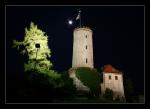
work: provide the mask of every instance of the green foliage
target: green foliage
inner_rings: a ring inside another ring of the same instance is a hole
[[[118,95],[115,99],[115,101],[121,101],[120,97]]]
[[[23,45],[23,43],[16,40],[13,40],[13,45],[14,43],[13,48],[17,48],[17,50],[19,50],[21,45]]]
[[[133,82],[131,80],[127,79],[125,81],[125,85],[126,93],[129,93],[127,94],[132,95],[134,92]]]
[[[28,56],[28,62],[24,64],[24,71],[29,73],[29,72],[34,74],[37,73],[37,75],[42,75],[48,78],[47,81],[50,81],[47,83],[55,85],[55,87],[61,86],[60,85],[60,81],[61,75],[56,72],[53,70],[51,70],[52,64],[49,59],[50,59],[51,55],[51,52],[48,46],[48,37],[42,30],[38,29],[37,25],[36,25],[32,22],[31,22],[29,30],[28,28],[25,28],[25,34],[24,39],[23,41],[19,41],[13,40],[14,45],[12,46],[20,50],[20,53],[25,54]],[[38,43],[39,47],[36,46]],[[44,78],[43,81],[45,81]]]
[[[133,101],[134,97],[134,88],[133,83],[130,79],[126,78],[124,78],[124,89],[125,95],[127,102],[135,102]]]
[[[36,25],[32,22],[31,21],[30,27],[29,29],[25,28],[25,36],[23,41],[19,41],[13,40],[14,45],[12,46],[18,49],[19,51],[20,49],[20,53],[25,54],[27,54],[29,59],[28,63],[29,65],[25,65],[25,71],[32,70],[35,62],[36,59],[38,66],[42,67],[40,68],[45,67],[47,67],[45,68],[50,69],[52,67],[52,63],[48,60],[50,58],[51,54],[51,52],[48,46],[48,36],[44,34],[46,33],[39,29],[38,29],[37,25]],[[35,44],[40,44],[40,48],[36,48]],[[30,68],[29,64],[30,65],[32,66]],[[36,55],[37,52],[37,57]],[[32,63],[33,65],[31,65]]]
[[[111,89],[107,88],[106,88],[104,96],[105,99],[109,100],[113,100],[113,91]]]
[[[115,99],[116,102],[125,103],[126,101],[124,97],[120,97],[118,95]]]
[[[87,68],[85,67],[80,67],[82,68],[77,68],[76,70],[76,74],[77,78],[79,78],[85,86],[89,87],[91,92],[89,93],[95,96],[99,96],[100,92],[100,75],[97,71],[96,69]]]
[[[63,88],[62,86],[63,90],[62,91],[67,94],[72,95],[70,94],[75,94],[76,92],[76,88],[74,84],[73,85],[73,81],[69,76],[69,75],[68,71],[64,71],[64,73],[63,71],[61,77],[63,84]]]
[[[16,97],[18,97],[19,96],[21,99],[22,100],[18,102],[51,102],[51,100],[53,100],[57,94],[58,93],[55,93],[57,88],[59,87],[58,84],[59,82],[60,84],[60,79],[57,79],[57,81],[54,80],[54,78],[50,78],[47,74],[39,73],[35,71],[30,71],[32,70],[28,71],[24,74],[24,82],[21,83],[21,86],[19,90],[18,91],[18,95]]]
[[[40,72],[33,70],[32,72],[31,70],[26,72],[26,78],[29,79],[27,80],[32,82],[36,83],[34,82],[39,83],[37,85],[43,84],[48,85],[54,88],[60,87],[59,84],[60,86],[61,79],[61,75],[56,73],[55,71],[51,70],[50,70],[46,72]]]
[[[54,80],[59,79],[61,78],[61,74],[59,74],[53,70],[50,70],[43,66],[42,68],[39,64],[39,62],[36,66],[36,69],[34,69],[35,65],[35,63],[31,63],[33,62],[26,64],[25,65],[25,72],[32,71],[30,70],[35,71],[38,73],[46,74],[48,76],[54,79]]]

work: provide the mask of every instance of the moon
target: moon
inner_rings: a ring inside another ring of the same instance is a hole
[[[68,21],[69,25],[72,25],[74,23],[72,22],[74,21],[70,20]]]

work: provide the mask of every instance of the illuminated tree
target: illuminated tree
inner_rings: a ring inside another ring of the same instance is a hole
[[[50,59],[51,55],[51,51],[48,46],[48,37],[42,30],[38,29],[37,25],[36,25],[32,22],[31,22],[29,30],[28,28],[25,28],[25,33],[24,40],[22,41],[17,41],[15,40],[13,41],[14,45],[13,47],[16,47],[19,51],[20,49],[20,53],[25,54],[27,54],[28,58],[28,62],[24,65],[25,71],[25,72],[29,71],[33,71],[33,70],[40,73],[44,73],[51,77],[55,78],[59,78],[61,76],[54,71],[49,69],[52,67],[52,64],[49,59]]]

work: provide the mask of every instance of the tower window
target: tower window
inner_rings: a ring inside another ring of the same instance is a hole
[[[118,76],[115,76],[115,80],[118,80]]]
[[[109,74],[109,80],[111,80],[111,76]]]
[[[86,64],[87,62],[87,57],[86,59]]]
[[[86,37],[87,39],[87,34]]]
[[[86,44],[86,48],[87,50],[87,46]]]

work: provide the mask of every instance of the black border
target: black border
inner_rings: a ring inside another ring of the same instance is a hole
[[[3,8],[1,9],[0,10],[0,16],[4,16],[2,17],[0,17],[0,35],[1,47],[4,47],[4,48],[0,49],[5,51],[5,32],[5,6],[8,5],[145,5],[145,43],[145,52],[147,51],[150,51],[150,49],[147,48],[149,47],[148,44],[150,43],[146,42],[147,41],[150,41],[148,38],[150,37],[149,30],[150,30],[149,27],[150,21],[149,23],[150,17],[149,18],[150,13],[148,3],[149,0],[81,0],[83,1],[79,0],[3,0],[2,6],[0,8]],[[7,104],[5,96],[5,65],[1,60],[1,65],[0,65],[2,70],[0,72],[0,83],[1,87],[0,96],[0,103],[5,104]],[[150,69],[149,68],[150,63],[149,63],[150,59],[146,59],[150,57],[150,54],[146,53],[144,54],[146,55],[145,60],[146,61],[145,65],[145,80],[146,78],[145,82],[145,103],[148,103],[150,100],[149,101],[149,96],[146,94],[149,94],[150,91],[148,90],[147,89],[149,89],[149,85],[146,90],[146,85],[150,82],[146,81],[147,80],[149,80],[149,73],[146,69],[146,68]],[[5,61],[5,52],[1,51],[0,56],[2,61],[4,58],[4,63]],[[121,108],[128,108],[125,106],[121,105]],[[148,100],[146,100],[147,99],[146,97],[148,97]],[[132,108],[136,108],[134,107],[129,107]],[[144,108],[143,105],[142,108]],[[95,107],[90,107],[93,108]],[[148,79],[146,79],[147,77]],[[1,37],[2,36],[4,37]],[[146,50],[147,49],[149,50]]]

